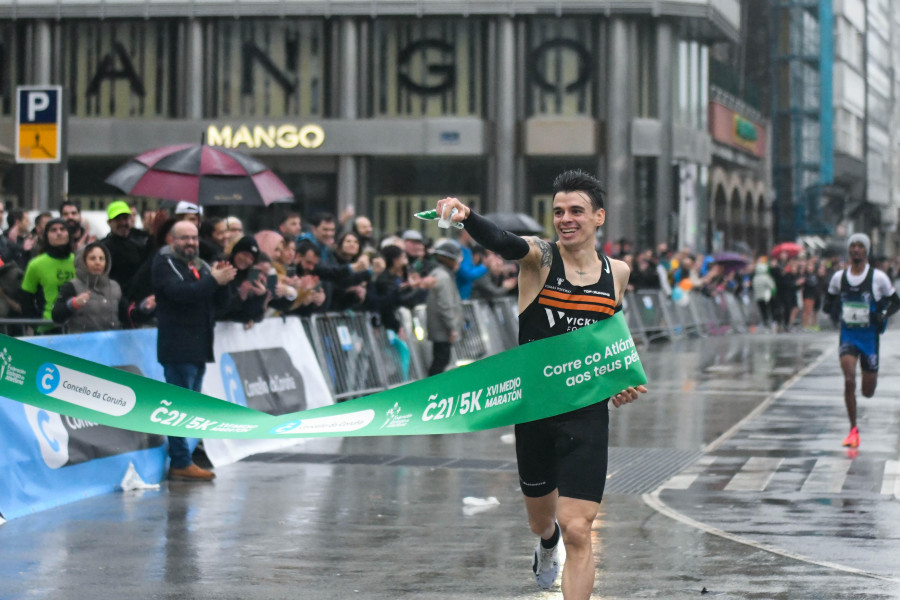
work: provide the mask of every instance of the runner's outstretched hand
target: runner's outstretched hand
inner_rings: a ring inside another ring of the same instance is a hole
[[[638,398],[639,393],[646,393],[647,389],[643,384],[636,387],[630,387],[611,397],[611,400],[614,406],[618,407],[632,402]]]

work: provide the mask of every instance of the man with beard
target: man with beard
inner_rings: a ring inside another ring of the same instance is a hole
[[[110,227],[110,233],[101,241],[109,251],[112,267],[108,276],[119,284],[125,296],[129,295],[131,279],[148,257],[148,247],[146,236],[137,237],[132,235],[134,219],[129,205],[123,201],[114,201],[107,208],[108,223]]]
[[[45,227],[42,246],[43,252],[28,263],[21,285],[22,291],[21,304],[24,317],[51,319],[53,307],[61,286],[75,277],[74,254],[71,247],[69,230],[65,221],[58,218],[49,221]]]
[[[222,261],[210,266],[198,257],[199,237],[197,227],[189,221],[178,221],[171,229],[171,245],[164,247],[154,256],[151,271],[152,288],[155,295],[158,327],[157,358],[163,367],[165,379],[169,383],[200,392],[207,363],[214,361],[213,342],[216,310],[227,306],[230,296],[228,283],[236,276],[236,268],[228,262]],[[170,479],[189,481],[210,481],[215,477],[214,473],[193,463],[186,438],[169,436]]]
[[[857,411],[855,379],[857,363],[860,363],[862,373],[861,392],[867,398],[871,398],[875,393],[879,364],[879,336],[883,331],[888,317],[900,310],[900,299],[886,273],[868,265],[868,255],[871,243],[867,235],[858,232],[848,238],[849,268],[835,272],[828,286],[824,309],[835,321],[840,320],[839,358],[844,378],[844,399],[851,427],[850,432],[843,442],[843,446],[853,448],[859,447],[860,438],[857,426]]]
[[[73,251],[77,250],[98,239],[86,230],[82,223],[81,212],[79,203],[71,200],[64,200],[60,205],[60,217],[65,220],[70,232],[70,237],[72,241]]]

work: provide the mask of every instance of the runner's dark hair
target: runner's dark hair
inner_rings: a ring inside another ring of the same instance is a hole
[[[591,201],[594,211],[604,208],[605,191],[597,178],[581,170],[576,169],[566,171],[557,176],[553,183],[553,192],[554,196],[558,193],[583,192],[587,194]]]

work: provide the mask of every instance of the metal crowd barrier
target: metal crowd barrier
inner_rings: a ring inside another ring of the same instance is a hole
[[[729,292],[719,292],[709,295],[696,291],[687,292],[677,301],[670,300],[661,290],[640,290],[626,293],[623,305],[629,327],[635,342],[639,344],[661,339],[678,339],[685,336],[701,337],[724,334],[729,332],[744,333],[760,323],[760,317],[755,303],[747,293],[738,296]]]
[[[64,325],[58,324],[51,320],[43,319],[17,318],[0,318],[0,333],[14,337],[28,336],[33,335],[37,332],[43,333],[62,334],[66,333],[66,329]]]
[[[312,316],[310,322],[313,346],[334,398],[339,401],[376,392],[385,389],[383,374],[372,349],[375,345],[368,316],[363,313],[325,313]]]
[[[496,298],[486,301],[491,309],[502,339],[503,349],[510,349],[518,345],[518,301],[517,297],[511,296]]]

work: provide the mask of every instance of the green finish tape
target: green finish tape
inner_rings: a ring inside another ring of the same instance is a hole
[[[560,414],[599,402],[629,387],[647,383],[644,371],[622,314],[559,336],[533,342],[438,375],[343,403],[276,416],[44,348],[2,335],[3,350],[0,354],[0,396],[62,414],[118,428],[155,434],[208,438],[280,438],[404,435],[462,433],[526,422]]]

